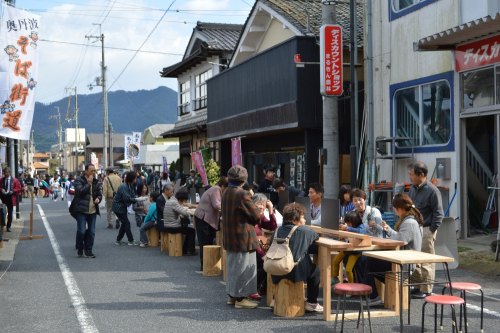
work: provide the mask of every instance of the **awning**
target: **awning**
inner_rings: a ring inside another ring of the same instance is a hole
[[[414,42],[414,51],[439,51],[454,50],[457,44],[463,43],[500,32],[500,13],[498,13],[493,16],[487,16],[446,30],[421,39],[417,42]]]

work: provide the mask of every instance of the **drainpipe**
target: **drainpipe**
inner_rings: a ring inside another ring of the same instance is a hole
[[[375,167],[373,163],[374,159],[374,146],[375,142],[374,137],[374,125],[373,102],[373,57],[372,34],[372,7],[371,0],[367,0],[367,28],[366,35],[368,42],[368,54],[367,58],[368,64],[368,98],[369,110],[368,108],[369,116],[369,168],[368,173],[370,179],[373,173],[373,168]],[[373,204],[374,195],[372,193],[371,199]],[[376,180],[372,179],[369,181],[373,182]]]

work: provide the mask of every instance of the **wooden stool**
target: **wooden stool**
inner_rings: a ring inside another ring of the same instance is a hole
[[[304,283],[303,281],[294,283],[287,279],[283,279],[275,286],[274,297],[275,301],[274,308],[274,314],[278,316],[285,317],[299,317],[305,315],[305,296]]]
[[[360,308],[358,316],[358,329],[359,325],[360,316],[362,316],[363,324],[363,332],[364,330],[364,322],[363,299],[363,295],[365,298],[367,308],[370,332],[373,332],[371,323],[371,319],[369,307],[368,296],[372,293],[372,289],[369,285],[357,283],[343,283],[341,284],[336,284],[334,288],[334,292],[339,295],[338,297],[336,317],[334,327],[334,332],[336,332],[337,323],[341,296],[343,296],[343,307],[341,327],[341,332],[343,332],[344,325],[345,307],[345,303],[346,295],[355,296],[360,296]]]
[[[437,305],[450,305],[452,310],[452,332],[458,332],[458,329],[456,317],[455,305],[460,305],[464,304],[464,300],[460,297],[447,295],[435,295],[431,296],[427,296],[424,300],[422,311],[422,333],[424,332],[425,309],[426,303],[430,303],[435,305],[435,332],[437,332]]]
[[[270,306],[273,299],[275,290],[275,286],[272,281],[271,274],[269,273],[267,273],[267,286],[266,305],[269,306]]]
[[[203,248],[203,276],[221,276],[221,263],[220,250],[220,246],[216,245],[204,245]]]
[[[155,226],[153,226],[153,227],[146,231],[148,239],[151,245],[149,246],[154,247],[158,247],[159,245],[159,233]]]
[[[161,235],[160,240],[161,238],[161,251],[164,252],[168,252],[169,250],[169,246],[168,235],[170,235],[166,232],[161,232],[160,235]]]
[[[480,328],[482,333],[483,331],[483,305],[484,295],[481,286],[477,284],[473,283],[461,282],[452,283],[452,290],[460,290],[461,294],[461,299],[462,297],[465,303],[460,305],[460,327],[459,332],[462,332],[462,309],[463,307],[464,317],[465,332],[467,332],[468,323],[467,322],[466,296],[466,291],[475,291],[479,290],[481,293],[481,324]],[[443,305],[441,305],[441,331],[443,328],[442,324],[443,318]],[[442,295],[444,295],[445,289],[449,289],[450,287],[449,283],[445,285],[442,291]]]
[[[184,255],[183,254],[182,233],[178,233],[174,234],[170,233],[168,235],[168,240],[169,256],[170,256],[176,257]]]

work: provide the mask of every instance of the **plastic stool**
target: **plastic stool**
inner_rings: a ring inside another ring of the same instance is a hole
[[[479,290],[481,293],[481,333],[483,333],[483,303],[484,295],[482,289],[480,285],[474,283],[460,282],[456,282],[452,283],[452,290],[460,290],[461,296],[464,300],[464,304],[460,306],[460,327],[459,332],[462,333],[462,307],[464,314],[464,322],[465,332],[467,333],[468,327],[467,319],[466,300],[466,291],[474,291]],[[450,288],[449,284],[446,284],[442,291],[443,296],[446,289]],[[442,330],[443,307],[442,305],[441,310],[441,328]]]
[[[357,283],[343,283],[341,284],[336,284],[334,288],[334,292],[339,295],[338,298],[336,318],[335,319],[334,332],[336,333],[336,329],[337,323],[340,304],[340,299],[343,294],[343,307],[341,328],[341,332],[343,332],[344,324],[345,305],[346,295],[356,296],[360,296],[360,308],[358,316],[358,329],[360,316],[362,316],[363,324],[363,333],[365,327],[364,322],[363,299],[363,295],[365,298],[367,308],[370,332],[373,333],[371,322],[370,311],[369,306],[368,295],[372,294],[372,289],[369,285]]]
[[[435,295],[431,296],[427,296],[424,300],[422,311],[422,333],[424,332],[425,307],[427,303],[435,304],[435,332],[437,332],[437,306],[439,305],[443,306],[444,305],[450,305],[452,309],[452,319],[453,323],[452,328],[452,333],[456,329],[458,333],[458,328],[456,324],[457,323],[456,318],[455,305],[460,305],[464,304],[464,300],[460,297],[447,295]]]

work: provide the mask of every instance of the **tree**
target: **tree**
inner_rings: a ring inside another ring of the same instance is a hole
[[[55,159],[49,159],[49,174],[54,175],[56,172],[56,168],[60,167],[59,166],[59,159],[57,158],[53,158]]]

